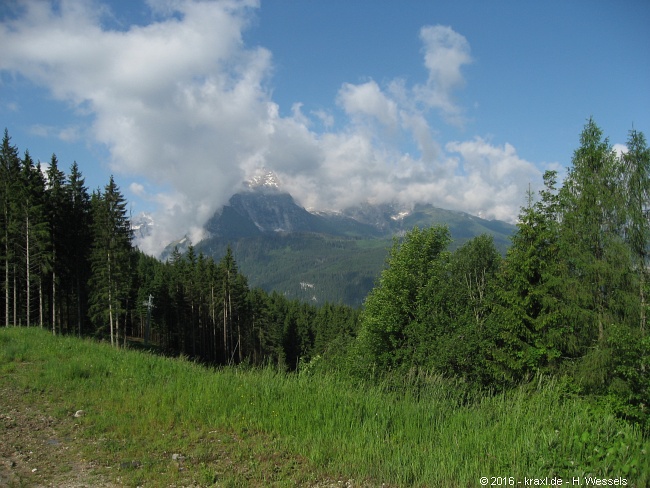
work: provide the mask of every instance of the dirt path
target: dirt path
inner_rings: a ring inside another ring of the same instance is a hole
[[[45,399],[34,394],[0,381],[0,488],[32,487],[37,488],[51,487],[60,488],[115,488],[124,486],[120,481],[120,468],[107,464],[102,464],[96,460],[101,454],[98,449],[96,459],[87,459],[83,453],[83,442],[94,442],[79,434],[79,419],[74,417],[74,412],[62,412],[58,406],[49,404]],[[308,482],[295,480],[295,486],[306,486],[312,488],[365,488],[387,485],[355,482],[353,480],[325,478]],[[276,465],[299,466],[304,460],[280,455],[276,458],[266,460],[268,465],[250,481],[252,486],[266,486],[261,479],[274,480]],[[248,469],[246,465],[233,464],[233,453],[222,447],[215,450],[216,461],[222,471],[244,472]],[[173,484],[169,486],[199,487],[191,480],[188,484]],[[293,478],[288,476],[283,486]]]
[[[24,392],[10,387],[1,387],[0,392],[0,487],[56,487],[60,488],[103,487],[113,487],[118,486],[108,481],[104,473],[105,469],[86,459],[81,455],[76,434],[77,424],[72,412],[68,417],[56,418],[51,415],[52,407],[46,404],[30,405]]]

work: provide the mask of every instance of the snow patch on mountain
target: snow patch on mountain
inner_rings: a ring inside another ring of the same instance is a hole
[[[280,190],[280,183],[276,174],[264,168],[259,168],[254,174],[246,183],[247,187],[252,190]]]
[[[396,214],[391,216],[390,218],[395,221],[400,221],[404,219],[406,217],[411,214],[411,211],[401,211]]]
[[[151,235],[153,231],[155,226],[155,222],[152,215],[150,213],[142,212],[131,219],[131,230],[133,234],[133,237],[136,243],[140,240],[145,238]]]

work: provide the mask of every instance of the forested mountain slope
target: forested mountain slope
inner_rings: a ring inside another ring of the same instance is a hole
[[[504,254],[515,227],[504,222],[485,220],[462,212],[439,209],[431,205],[416,205],[411,210],[392,205],[366,205],[347,209],[337,213],[312,213],[299,206],[290,195],[274,188],[256,187],[236,195],[209,220],[205,227],[211,236],[196,244],[196,250],[218,259],[231,247],[242,272],[249,278],[251,285],[297,298],[318,303],[331,302],[359,306],[372,287],[384,265],[393,237],[398,237],[415,226],[424,227],[441,224],[449,226],[453,240],[452,249],[472,238],[485,233],[493,236],[497,248]],[[174,247],[169,246],[167,255]]]

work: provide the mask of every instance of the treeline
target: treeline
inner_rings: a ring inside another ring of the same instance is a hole
[[[556,172],[548,171],[538,197],[530,193],[505,259],[488,236],[478,236],[450,253],[450,235],[447,227],[417,228],[395,240],[384,271],[359,312],[346,306],[325,305],[318,307],[249,287],[229,247],[218,262],[191,248],[183,255],[176,249],[164,263],[133,248],[125,201],[112,177],[104,189],[88,193],[76,163],[67,175],[60,171],[55,155],[44,173],[26,151],[21,159],[6,131],[0,152],[0,192],[2,300],[0,308],[4,325],[40,325],[53,331],[109,338],[116,347],[130,339],[148,339],[170,354],[181,354],[211,364],[272,364],[288,370],[334,370],[364,378],[427,378],[431,373],[465,379],[468,384],[491,390],[508,388],[540,374],[564,379],[569,393],[592,395],[596,403],[650,430],[650,338],[648,331],[650,212],[650,152],[642,132],[630,131],[626,152],[619,156],[593,120],[587,121],[565,179],[559,186]]]
[[[126,202],[112,176],[105,187],[89,193],[77,163],[73,163],[67,176],[60,168],[55,154],[46,169],[32,159],[27,149],[21,157],[5,129],[0,155],[0,270],[2,277],[1,323],[6,326],[37,326],[49,328],[54,334],[65,333],[106,338],[116,347],[137,340],[149,340],[168,354],[181,354],[212,364],[272,364],[291,370],[314,355],[323,354],[334,338],[349,337],[356,332],[358,312],[348,307],[327,304],[317,307],[249,287],[246,279],[239,271],[230,247],[218,263],[191,248],[182,256],[177,249],[166,263],[145,255],[134,247]]]
[[[585,126],[565,181],[558,189],[557,174],[551,170],[544,175],[545,187],[535,201],[533,194],[519,216],[518,228],[506,257],[502,259],[489,236],[476,237],[451,254],[447,250],[450,240],[447,228],[413,229],[402,242],[395,242],[385,271],[364,304],[358,338],[353,347],[351,368],[366,377],[393,371],[412,374],[422,371],[460,377],[487,388],[505,388],[541,373],[566,378],[571,392],[590,395],[628,419],[650,428],[650,337],[648,333],[648,256],[650,240],[650,154],[643,133],[630,131],[625,154],[618,155],[592,119]]]
[[[138,253],[136,313],[138,324],[134,336],[145,337],[147,314],[147,297],[155,297],[154,306],[151,310],[151,320],[156,334],[155,341],[165,349],[214,364],[272,364],[291,371],[315,356],[324,354],[339,341],[347,342],[356,334],[359,312],[347,306],[326,304],[317,307],[298,300],[290,300],[276,292],[268,293],[258,288],[250,289],[245,276],[240,273],[231,249],[227,248],[224,258],[217,262],[190,247],[183,255],[176,249],[164,264],[155,258]]]

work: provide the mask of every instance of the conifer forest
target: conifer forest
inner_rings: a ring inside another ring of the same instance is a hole
[[[148,347],[162,354],[185,357],[210,366],[270,366],[289,372],[311,369],[372,381],[393,375],[414,377],[433,373],[456,378],[482,391],[503,391],[542,376],[562,378],[571,394],[584,396],[647,432],[650,428],[650,274],[648,269],[650,234],[650,151],[643,133],[630,130],[626,152],[617,153],[594,120],[587,120],[563,179],[554,170],[545,172],[543,190],[526,196],[509,249],[502,256],[489,236],[479,236],[450,252],[451,237],[447,227],[415,228],[393,241],[383,271],[360,309],[329,303],[317,305],[288,299],[281,294],[250,287],[230,247],[219,261],[196,252],[192,246],[182,254],[177,248],[165,262],[144,254],[134,246],[126,201],[113,177],[102,189],[89,190],[76,161],[65,171],[55,155],[43,166],[31,158],[28,149],[18,149],[5,129],[0,152],[0,325],[42,327],[54,333],[98,338],[116,347]]]

